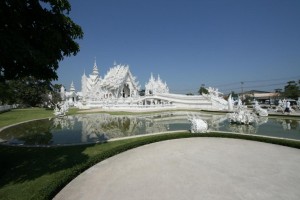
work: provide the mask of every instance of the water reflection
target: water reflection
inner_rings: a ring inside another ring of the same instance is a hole
[[[63,127],[69,129],[74,129],[74,124],[81,124],[81,142],[88,142],[101,140],[105,140],[113,138],[123,137],[135,135],[151,133],[158,132],[165,132],[169,130],[169,123],[155,123],[155,119],[151,119],[146,117],[124,116],[112,116],[107,114],[103,114],[99,115],[90,114],[86,115],[71,116],[64,118],[58,118],[54,119],[55,127]]]
[[[267,123],[268,121],[268,117],[259,117],[257,122],[256,123],[251,125],[241,124],[227,123],[226,126],[227,131],[232,132],[240,133],[251,134],[256,134],[258,131],[260,126]]]
[[[13,144],[37,145],[51,144],[53,143],[52,138],[52,127],[50,122],[49,124],[49,120],[35,120],[37,121],[33,121],[19,125],[8,128],[0,132],[0,140],[8,141],[8,143]]]
[[[188,112],[167,112],[166,113],[125,116],[114,116],[107,114],[85,114],[44,120],[40,120],[26,123],[16,126],[8,128],[0,132],[0,140],[2,143],[31,145],[46,145],[69,144],[97,142],[105,141],[109,139],[136,135],[179,130],[189,130],[191,126],[187,119]],[[267,135],[275,137],[283,137],[296,139],[300,139],[300,125],[299,120],[287,119],[274,119],[266,117],[261,117],[258,123],[254,125],[244,125],[230,124],[227,119],[226,115],[206,113],[195,113],[207,122],[210,131],[218,131],[235,132],[249,134]]]
[[[297,130],[298,126],[299,128],[300,121],[298,121],[290,119],[276,119],[276,123],[277,122],[282,125],[284,131],[285,130]]]

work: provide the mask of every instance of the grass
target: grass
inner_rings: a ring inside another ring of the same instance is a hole
[[[8,112],[1,113],[0,116],[0,128],[13,124],[25,121],[36,119],[52,117],[53,115],[53,110],[48,110],[40,108],[32,108],[28,109],[14,109]]]
[[[14,109],[8,112],[0,113],[0,128],[10,125],[30,120],[45,118],[54,117],[53,110],[49,110],[42,108],[30,108],[26,109]],[[76,114],[78,111],[79,110],[74,108],[70,109],[68,113],[69,115]]]
[[[97,163],[105,159],[130,149],[147,144],[166,140],[193,137],[217,137],[234,138],[252,140],[282,145],[300,149],[300,142],[296,141],[278,139],[246,135],[219,133],[199,134],[175,133],[173,134],[168,134],[147,136],[122,140],[100,144],[72,146],[50,147],[51,148],[33,147],[0,146],[1,163],[0,166],[0,199],[51,199],[68,183],[82,172]],[[53,113],[44,110],[34,109],[29,110],[17,110],[6,113],[0,114],[0,122],[7,117],[6,124],[17,122],[22,119],[27,120],[34,119],[40,117],[48,117]],[[71,112],[75,113],[78,111],[74,110]],[[3,117],[3,114],[9,115]]]
[[[37,119],[45,118],[54,117],[53,112],[53,110],[48,110],[41,108],[31,108],[27,109],[14,109],[8,112],[0,113],[0,129],[6,126],[30,120]],[[108,113],[114,115],[135,115],[140,114],[138,115],[147,114],[159,113],[162,111],[144,112],[136,112],[138,113],[132,112],[126,112],[116,111],[112,112],[102,111],[97,111],[97,113]],[[89,110],[81,112],[78,111],[80,110],[76,108],[72,108],[70,109],[69,110],[68,115],[81,114],[85,114],[90,112]],[[172,110],[175,111],[182,111],[180,110]]]

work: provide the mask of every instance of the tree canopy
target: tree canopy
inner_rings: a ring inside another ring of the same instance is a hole
[[[75,39],[80,39],[84,36],[81,27],[73,22],[68,16],[71,9],[71,6],[67,0],[0,0],[0,82],[6,80],[19,79],[30,76],[41,80],[53,80],[57,79],[57,75],[56,71],[59,66],[59,61],[63,60],[64,56],[76,55],[79,50],[79,46]]]
[[[0,100],[0,104],[16,104],[22,107],[32,106],[47,106],[52,107],[56,103],[61,100],[60,95],[60,91],[61,85],[57,84],[51,85],[50,81],[38,80],[32,77],[23,77],[25,78],[14,80],[9,80],[4,83],[0,81],[0,94],[1,92]]]
[[[43,81],[35,80],[37,79],[30,77],[26,77],[28,78],[23,78],[20,80],[12,80],[8,81],[7,80],[5,84],[0,83],[0,85],[6,86],[5,87],[5,93],[9,95],[0,97],[0,101],[5,103],[12,104],[20,104],[26,106],[35,106],[38,104],[42,103],[42,99],[43,95],[49,93],[47,92],[51,90],[50,86],[49,81]]]
[[[208,90],[203,86],[201,86],[199,90],[198,89],[198,93],[201,95],[204,94],[208,94]]]
[[[284,88],[284,96],[288,98],[297,99],[300,95],[300,89],[299,91],[300,87],[299,87],[300,85],[300,80],[298,81],[298,85],[296,81],[291,81],[287,82],[287,84]]]

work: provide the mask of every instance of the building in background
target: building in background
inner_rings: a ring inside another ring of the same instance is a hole
[[[155,79],[151,73],[151,75],[148,82],[145,85],[145,95],[140,95],[140,86],[135,76],[133,76],[128,65],[123,65],[114,63],[112,67],[108,71],[102,79],[97,65],[95,61],[93,68],[92,73],[87,76],[85,72],[81,78],[81,91],[76,93],[74,84],[72,83],[69,91],[66,92],[62,86],[61,93],[62,99],[68,101],[70,105],[73,105],[83,109],[98,108],[119,109],[117,108],[130,109],[159,108],[189,108],[213,110],[223,110],[228,108],[227,101],[226,102],[216,88],[209,88],[209,93],[205,95],[200,95],[190,96],[179,94],[173,94],[169,93],[169,89],[166,82],[161,79],[159,75]]]
[[[263,91],[255,90],[251,90],[238,94],[243,98],[241,99],[245,99],[249,98],[253,100],[255,99],[256,100],[260,103],[263,104],[275,104],[276,100],[278,100],[280,96],[280,93],[272,92]]]

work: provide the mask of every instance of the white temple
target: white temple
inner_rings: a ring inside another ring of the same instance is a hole
[[[128,65],[114,64],[103,78],[100,75],[96,62],[95,61],[93,68],[92,73],[87,76],[84,71],[81,81],[82,86],[80,92],[76,92],[72,82],[69,92],[64,92],[64,88],[62,88],[61,95],[63,100],[67,101],[72,105],[76,106],[83,109],[97,108],[110,109],[138,109],[157,108],[162,109],[164,108],[168,109],[173,108],[190,108],[214,110],[221,110],[229,108],[228,107],[227,103],[223,98],[218,95],[221,93],[211,87],[208,95],[201,95],[189,96],[181,94],[174,94],[170,93],[166,82],[162,81],[159,75],[156,80],[151,73],[149,81],[145,85],[145,95],[143,96],[139,95],[140,86],[135,76],[132,75]]]
[[[61,86],[60,93],[61,99],[67,102],[68,102],[69,105],[72,106],[76,105],[82,95],[81,92],[76,92],[75,87],[73,81],[71,82],[73,83],[71,83],[69,91],[66,91],[66,90],[63,85],[62,88]]]
[[[166,83],[167,82],[163,83],[158,74],[158,77],[156,81],[152,74],[151,73],[151,76],[148,82],[145,86],[145,95],[154,95],[164,93],[169,93],[169,89]]]
[[[107,99],[113,99],[133,97],[137,97],[140,87],[136,79],[131,73],[128,65],[118,65],[114,64],[114,65],[103,78],[99,74],[97,66],[95,61],[92,74],[90,74],[88,78],[85,74],[82,77],[82,97],[84,101],[101,101]]]

